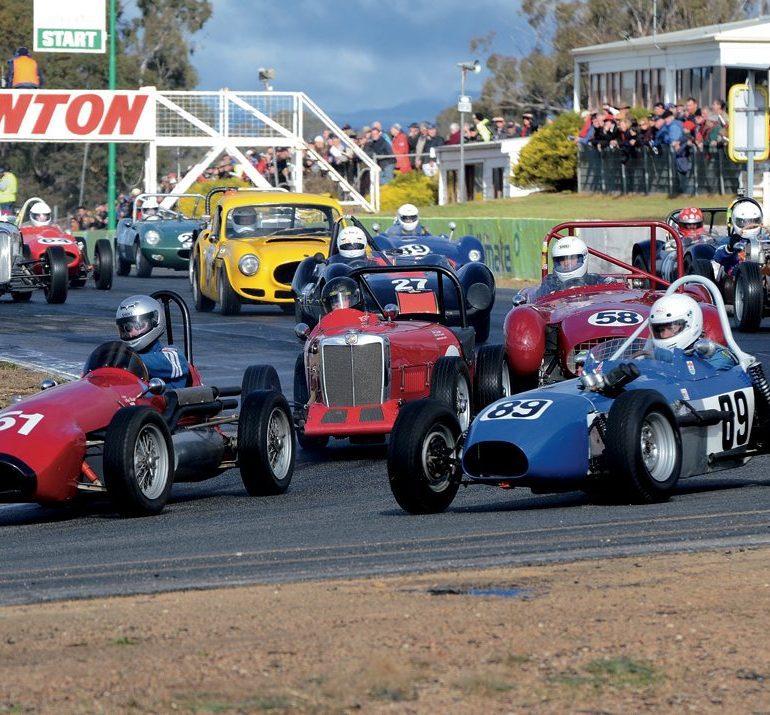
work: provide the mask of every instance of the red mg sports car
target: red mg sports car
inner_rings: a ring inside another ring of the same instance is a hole
[[[30,219],[30,208],[42,200],[34,197],[27,200],[18,214],[17,223],[23,238],[25,258],[37,261],[41,259],[52,246],[59,246],[66,255],[69,281],[69,286],[75,288],[85,286],[88,278],[93,277],[95,289],[108,290],[112,287],[113,271],[113,254],[111,241],[102,238],[96,242],[93,262],[89,261],[86,243],[81,237],[77,239],[66,233],[55,224],[35,225]]]
[[[513,298],[514,306],[505,318],[504,329],[506,357],[512,373],[512,390],[516,392],[577,376],[582,361],[592,347],[607,340],[630,335],[647,316],[652,305],[662,294],[669,283],[656,275],[655,254],[650,255],[650,273],[589,246],[588,253],[618,271],[601,275],[614,281],[587,285],[579,280],[558,284],[559,290],[550,291],[548,268],[549,246],[551,242],[567,236],[575,236],[580,229],[613,229],[636,228],[648,229],[653,243],[658,232],[663,231],[676,247],[677,277],[684,276],[682,239],[672,227],[659,221],[576,221],[558,224],[544,237],[542,253],[542,282],[540,286],[524,289]],[[721,343],[723,339],[718,313],[712,304],[704,307],[704,326],[707,337]],[[698,285],[688,285],[683,288],[697,300],[710,303],[709,294]],[[629,235],[629,247],[639,237],[636,231],[636,239]]]
[[[440,399],[456,414],[462,429],[467,429],[474,411],[510,393],[509,373],[502,345],[484,345],[475,356],[475,330],[468,326],[463,291],[455,272],[441,266],[417,265],[413,266],[373,266],[357,268],[348,275],[335,278],[328,282],[324,291],[333,291],[337,282],[350,282],[357,297],[353,307],[338,307],[323,314],[312,332],[304,322],[297,325],[297,335],[305,341],[304,352],[297,358],[294,383],[295,421],[299,443],[306,449],[323,448],[331,437],[350,438],[354,441],[379,441],[390,432],[401,406],[408,401],[428,397]],[[425,278],[411,290],[396,293],[397,304],[381,305],[369,280],[383,275],[434,276],[438,291],[420,289],[417,285],[428,285]],[[444,292],[452,291],[451,304],[459,307],[459,326],[447,326]]]
[[[279,379],[274,369],[254,366],[246,371],[241,386],[222,388],[204,386],[192,362],[189,314],[182,298],[168,290],[152,294],[165,306],[168,343],[173,343],[170,318],[170,302],[179,306],[183,318],[184,352],[190,363],[190,386],[167,390],[162,380],[149,378],[140,356],[120,340],[99,345],[89,357],[81,379],[60,385],[43,383],[43,391],[0,410],[0,502],[68,503],[87,493],[107,496],[121,515],[132,516],[158,514],[167,503],[174,481],[200,481],[237,465],[247,492],[252,495],[280,494],[288,488],[294,468],[294,433],[289,406],[284,397],[272,388]],[[237,395],[243,395],[239,412],[234,412],[238,407]]]

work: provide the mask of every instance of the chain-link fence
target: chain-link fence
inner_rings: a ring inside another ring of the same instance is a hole
[[[670,147],[642,147],[630,153],[622,149],[610,148],[598,149],[592,146],[578,145],[578,192],[622,194],[648,194],[661,193],[670,195],[723,194],[736,194],[739,188],[741,171],[745,171],[745,164],[736,164],[729,159],[724,146],[699,148],[692,145],[685,156],[679,155]],[[757,174],[770,170],[770,164],[765,162],[754,164]]]

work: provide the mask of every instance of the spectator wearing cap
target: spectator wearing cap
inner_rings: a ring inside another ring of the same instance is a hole
[[[434,155],[435,152],[431,153],[431,150],[444,145],[445,141],[442,136],[438,134],[438,130],[435,124],[429,123],[427,129],[427,138],[425,148],[427,153]]]
[[[490,127],[489,119],[485,117],[482,113],[478,112],[473,114],[473,120],[477,134],[477,136],[472,140],[491,141],[493,137],[493,133]]]
[[[503,116],[496,116],[492,118],[493,132],[493,139],[497,141],[501,140],[506,138],[505,125],[505,120]]]
[[[505,132],[505,138],[507,139],[516,138],[520,136],[520,131],[521,127],[518,123],[512,120],[506,121]]]
[[[684,131],[682,122],[675,118],[674,113],[670,110],[665,110],[661,116],[663,123],[663,127],[658,129],[656,137],[656,144],[659,146],[668,145],[672,146],[675,150],[678,149],[684,138]]]
[[[411,163],[409,159],[409,144],[407,136],[403,132],[400,124],[394,123],[390,128],[392,151],[395,156],[396,170],[403,174],[407,173],[412,170]]]
[[[527,112],[522,115],[522,123],[520,135],[522,137],[528,137],[537,131],[539,127],[534,121],[532,113]]]
[[[653,114],[655,119],[661,117],[666,108],[663,102],[656,102],[653,107]]]
[[[381,169],[380,184],[387,184],[393,179],[395,166],[395,159],[391,156],[391,147],[382,134],[381,128],[373,123],[371,131],[371,137],[365,148],[366,153],[376,160]]]

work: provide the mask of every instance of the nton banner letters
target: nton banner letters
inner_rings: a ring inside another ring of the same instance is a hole
[[[155,103],[151,92],[126,90],[73,91],[69,90],[0,90],[0,141],[40,141],[135,142],[148,141],[155,138]]]

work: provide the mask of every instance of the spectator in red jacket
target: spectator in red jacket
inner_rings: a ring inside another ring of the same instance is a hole
[[[400,172],[405,174],[412,170],[411,163],[409,157],[409,144],[407,136],[402,132],[400,124],[396,123],[391,126],[390,131],[392,139],[392,151],[396,158],[396,169]]]

